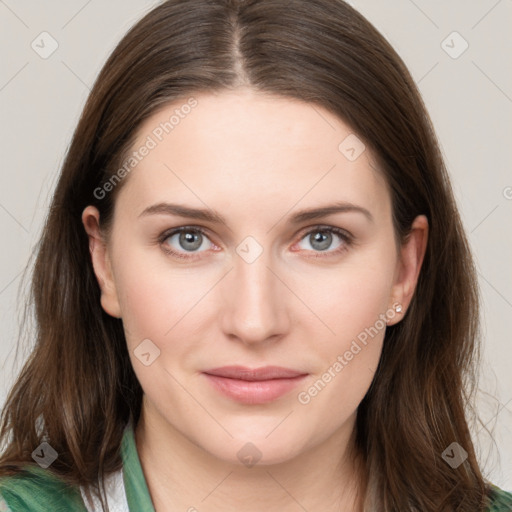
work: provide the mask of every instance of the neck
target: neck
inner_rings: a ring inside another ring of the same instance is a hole
[[[205,512],[222,510],[228,512],[255,512],[263,510],[267,512],[282,512],[302,510],[332,512],[346,511],[357,512],[362,511],[361,482],[361,472],[357,471],[357,466],[353,451],[355,416],[341,430],[319,444],[282,463],[247,467],[217,458],[193,442],[156,413],[143,400],[143,408],[135,432],[136,443],[142,467],[156,512],[171,510],[181,510],[189,512]]]

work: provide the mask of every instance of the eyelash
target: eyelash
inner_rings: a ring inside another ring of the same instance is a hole
[[[310,229],[301,236],[299,241],[303,239],[307,236],[318,232],[327,233],[333,233],[339,237],[344,243],[337,249],[333,251],[327,251],[323,254],[316,250],[314,255],[307,257],[318,258],[326,258],[341,254],[347,250],[354,242],[352,235],[341,229],[333,226],[317,225]],[[164,251],[168,254],[174,257],[185,260],[197,259],[192,253],[186,256],[182,253],[173,250],[164,242],[177,233],[186,232],[199,233],[207,238],[208,238],[207,231],[200,227],[190,226],[183,226],[178,228],[174,228],[163,233],[158,237],[158,241]]]

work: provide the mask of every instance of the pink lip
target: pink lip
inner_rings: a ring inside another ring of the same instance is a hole
[[[274,400],[288,392],[301,382],[307,374],[286,368],[270,366],[254,369],[238,366],[225,366],[223,367],[214,369],[203,372],[206,376],[213,387],[227,396],[239,402],[250,404],[262,404]]]

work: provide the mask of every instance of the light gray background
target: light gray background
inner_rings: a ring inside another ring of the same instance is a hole
[[[383,33],[403,58],[419,86],[439,137],[460,209],[478,265],[483,304],[484,348],[479,410],[486,428],[493,431],[496,445],[481,427],[473,429],[485,475],[498,485],[512,491],[512,272],[512,179],[511,166],[512,76],[510,64],[512,52],[512,0],[351,0],[352,4]],[[42,226],[53,187],[65,153],[91,85],[108,55],[127,29],[158,2],[139,0],[76,0],[40,2],[33,0],[0,0],[0,110],[1,114],[0,211],[1,258],[0,275],[0,400],[1,404],[20,364],[14,364],[14,350],[18,329],[18,312],[23,296],[17,297],[22,271]],[[58,49],[45,60],[31,48],[31,43],[38,44],[40,53],[51,48],[49,36],[39,36],[45,30],[58,42]],[[470,45],[465,52],[458,55],[465,45],[464,40]]]

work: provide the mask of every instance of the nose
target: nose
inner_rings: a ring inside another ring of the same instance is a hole
[[[248,346],[265,345],[278,340],[287,333],[290,325],[288,308],[291,293],[282,282],[283,278],[271,265],[270,256],[264,251],[255,261],[249,263],[237,255],[234,259],[234,268],[222,282],[223,307],[221,313],[221,324],[224,334],[229,338],[236,339]]]

